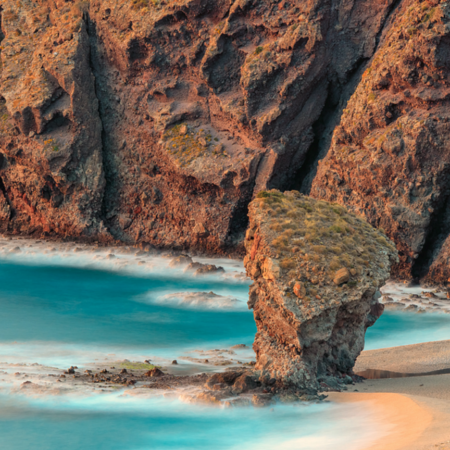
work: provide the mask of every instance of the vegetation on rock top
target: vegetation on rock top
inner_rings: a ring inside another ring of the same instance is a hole
[[[351,277],[345,285],[349,288],[356,286],[369,276],[376,288],[376,271],[384,271],[386,255],[397,254],[396,248],[383,232],[374,228],[363,219],[349,212],[342,206],[311,198],[294,191],[283,193],[274,190],[260,192],[252,203],[251,207],[263,232],[265,241],[269,244],[273,257],[278,260],[282,275],[293,289],[297,283],[297,290],[302,292],[306,300],[317,296],[321,285],[332,283],[340,269],[347,269]]]

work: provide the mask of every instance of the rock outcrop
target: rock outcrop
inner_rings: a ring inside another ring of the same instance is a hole
[[[364,60],[373,56],[378,38],[395,0],[374,4],[369,0],[340,0],[336,5],[328,1],[210,0],[149,1],[101,0],[82,1],[44,0],[2,0],[2,80],[0,86],[2,100],[1,185],[0,207],[3,229],[22,234],[45,232],[56,235],[108,235],[121,241],[147,243],[160,247],[223,252],[240,245],[247,223],[246,208],[254,193],[266,188],[287,186],[302,166],[314,139],[314,125],[328,104],[338,103],[340,89],[350,82]]]
[[[90,66],[90,45],[82,10],[68,2],[1,1],[2,39],[1,43],[0,124],[0,230],[8,230],[23,234],[38,232],[55,233],[61,236],[100,236],[106,232],[100,215],[105,183],[102,159],[101,121],[98,112],[98,101],[95,94],[94,79]]]
[[[335,129],[329,152],[320,163],[311,191],[311,196],[346,205],[358,214],[364,215],[372,225],[383,228],[389,237],[396,243],[401,258],[392,273],[402,278],[422,278],[428,274],[428,281],[446,282],[450,275],[450,242],[448,238],[450,231],[449,201],[450,189],[450,58],[450,5],[446,2],[403,0],[381,38],[378,49],[363,75],[361,81],[343,112],[339,126]]]
[[[293,385],[305,389],[318,387],[318,380],[351,374],[356,358],[363,349],[365,332],[383,312],[383,306],[377,301],[381,297],[379,289],[389,277],[391,264],[398,261],[396,247],[380,232],[339,205],[313,199],[292,191],[283,194],[275,190],[261,192],[250,205],[249,212],[250,223],[245,242],[247,254],[244,261],[248,275],[255,281],[250,289],[249,307],[253,309],[258,331],[253,346],[257,356],[256,369],[260,371],[260,381],[267,384]]]
[[[248,205],[258,192],[267,189],[298,189],[312,196],[343,204],[366,217],[372,225],[383,228],[399,249],[400,261],[394,268],[395,276],[444,283],[450,276],[449,156],[448,151],[449,32],[450,6],[440,0],[185,0],[0,0],[1,31],[0,104],[0,230],[15,234],[105,240],[212,253],[242,252]]]

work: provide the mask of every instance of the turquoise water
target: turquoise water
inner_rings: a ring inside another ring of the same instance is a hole
[[[32,348],[35,362],[56,364],[54,354],[48,361],[46,349],[54,345],[65,350],[64,362],[82,364],[72,359],[71,352],[104,348],[104,352],[146,356],[163,355],[175,358],[186,349],[227,347],[241,343],[251,345],[256,329],[252,315],[245,306],[238,310],[212,310],[177,308],[156,304],[151,301],[166,292],[193,291],[211,291],[236,297],[247,297],[248,283],[232,283],[216,278],[206,280],[191,278],[178,279],[170,275],[151,274],[146,278],[134,277],[106,271],[54,266],[28,266],[2,262],[0,266],[0,344],[16,342],[14,350]],[[0,356],[8,350],[0,345]],[[37,342],[43,348],[40,355],[37,347]]]
[[[10,399],[0,398],[0,424],[1,448],[5,450],[51,449],[82,450],[88,449],[137,450],[179,450],[241,449],[252,450],[292,450],[335,449],[360,450],[385,431],[377,423],[367,404],[349,405],[324,404],[303,406],[277,405],[272,408],[237,408],[223,409],[184,404],[176,400],[160,399],[144,400],[106,396],[83,399]]]
[[[61,367],[87,364],[96,361],[125,359],[141,361],[148,359],[166,361],[192,354],[196,350],[228,348],[237,344],[251,345],[255,331],[253,316],[246,306],[249,282],[238,276],[229,276],[233,271],[242,272],[241,263],[230,262],[225,275],[199,279],[167,267],[168,260],[132,260],[126,256],[110,260],[103,254],[94,262],[91,254],[78,256],[23,252],[19,255],[4,254],[0,264],[0,361],[12,363],[38,363]],[[321,450],[334,449],[361,450],[385,431],[367,405],[338,405],[327,403],[306,406],[276,405],[272,408],[213,408],[184,403],[176,398],[135,398],[123,393],[87,393],[27,396],[10,391],[9,386],[3,385],[0,370],[0,446],[1,450],[106,449],[116,450],[179,449],[244,449]],[[386,313],[368,333],[366,349],[450,338],[450,316]],[[169,292],[210,292],[242,301],[236,306],[211,309],[200,304],[183,307],[160,301]],[[240,359],[255,359],[249,349]],[[206,366],[195,367],[198,371],[217,370]]]
[[[413,312],[387,311],[380,318],[373,327],[369,328],[366,333],[365,350],[371,350],[390,347],[417,344],[427,342],[445,340],[450,340],[450,314],[438,313],[433,312],[422,314],[418,314]]]

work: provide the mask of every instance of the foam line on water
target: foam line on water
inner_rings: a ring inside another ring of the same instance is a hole
[[[154,291],[150,291],[146,294],[138,297],[135,299],[145,303],[184,309],[206,310],[239,311],[247,310],[246,295],[238,299],[237,296],[218,294],[212,291],[206,292],[199,292],[195,290],[180,292],[173,292],[171,289],[166,291],[160,292],[156,295]]]
[[[370,403],[364,402],[357,404],[340,404],[276,405],[272,408],[258,408],[248,407],[223,409],[182,403],[178,400],[159,397],[149,398],[130,397],[121,393],[99,395],[46,397],[32,398],[16,396],[14,405],[5,398],[0,409],[11,407],[18,421],[24,415],[40,416],[52,424],[56,420],[71,421],[75,427],[84,420],[96,421],[105,416],[111,426],[123,427],[122,422],[129,429],[121,431],[127,434],[127,450],[152,448],[156,449],[175,448],[195,449],[206,448],[261,450],[277,449],[284,450],[330,450],[360,450],[367,447],[389,431],[389,427],[379,422]],[[66,449],[72,449],[69,438]],[[105,439],[106,435],[98,438]],[[44,425],[41,419],[40,426]]]
[[[130,247],[113,247],[107,248],[71,243],[57,243],[24,239],[10,239],[0,238],[0,259],[18,264],[46,266],[58,266],[118,272],[137,277],[152,277],[156,276],[168,279],[192,279],[192,273],[183,271],[184,267],[169,267],[172,257],[164,257],[156,253],[146,252]],[[202,279],[217,280],[233,284],[250,284],[250,280],[246,277],[242,261],[227,259],[199,258],[194,261],[221,266],[225,268],[225,273],[203,276]]]

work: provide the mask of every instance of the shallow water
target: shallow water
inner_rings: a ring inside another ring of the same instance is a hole
[[[238,297],[247,295],[248,283],[231,284],[221,280],[173,279],[159,275],[143,278],[120,275],[112,272],[53,266],[27,266],[0,262],[0,343],[18,342],[10,348],[16,353],[32,348],[36,362],[56,364],[53,354],[51,362],[37,353],[36,342],[44,349],[54,343],[70,352],[70,348],[87,351],[94,346],[98,349],[103,348],[105,353],[136,354],[145,356],[164,355],[173,359],[185,351],[199,346],[214,348],[244,343],[251,345],[255,330],[252,314],[245,309],[227,311],[173,308],[152,303],[152,297],[156,298],[169,290],[213,291]],[[2,344],[0,348],[0,356],[7,350]]]
[[[243,268],[240,262],[225,260],[218,262],[226,267],[226,274],[197,279],[181,270],[168,268],[169,259],[137,254],[132,250],[100,250],[63,246],[50,252],[48,243],[8,242],[0,244],[0,361],[11,363],[39,363],[58,367],[127,359],[141,361],[148,359],[163,365],[177,358],[180,366],[203,372],[222,369],[201,361],[210,349],[227,349],[236,344],[251,346],[255,331],[253,316],[246,306],[249,281],[242,276]],[[213,408],[184,403],[173,397],[135,398],[120,392],[26,396],[9,390],[25,380],[3,381],[0,371],[0,448],[5,450],[92,449],[142,450],[147,449],[327,449],[361,449],[388,430],[379,423],[368,405],[337,405],[329,403],[303,406],[277,405],[272,408]],[[432,338],[450,339],[450,316],[386,313],[368,333],[366,349],[428,341]],[[186,292],[211,292],[221,296],[215,306],[194,301],[187,305],[166,300],[170,295]],[[251,347],[225,356],[232,362],[255,359]],[[12,376],[15,366],[3,365],[4,373]],[[233,300],[220,302],[222,297]]]
[[[142,400],[114,395],[106,395],[81,399],[16,399],[0,398],[0,433],[2,441],[1,448],[7,450],[34,449],[38,450],[63,448],[67,450],[102,449],[122,450],[203,449],[289,450],[338,449],[358,450],[389,430],[385,426],[374,427],[375,416],[367,404],[349,405],[326,404],[301,406],[277,405],[272,408],[238,408],[222,409],[183,404],[177,400],[163,399]]]
[[[434,313],[419,314],[412,312],[405,312],[387,311],[378,320],[375,325],[367,330],[365,344],[365,350],[372,350],[391,347],[416,344],[433,341],[450,340],[450,314]]]

